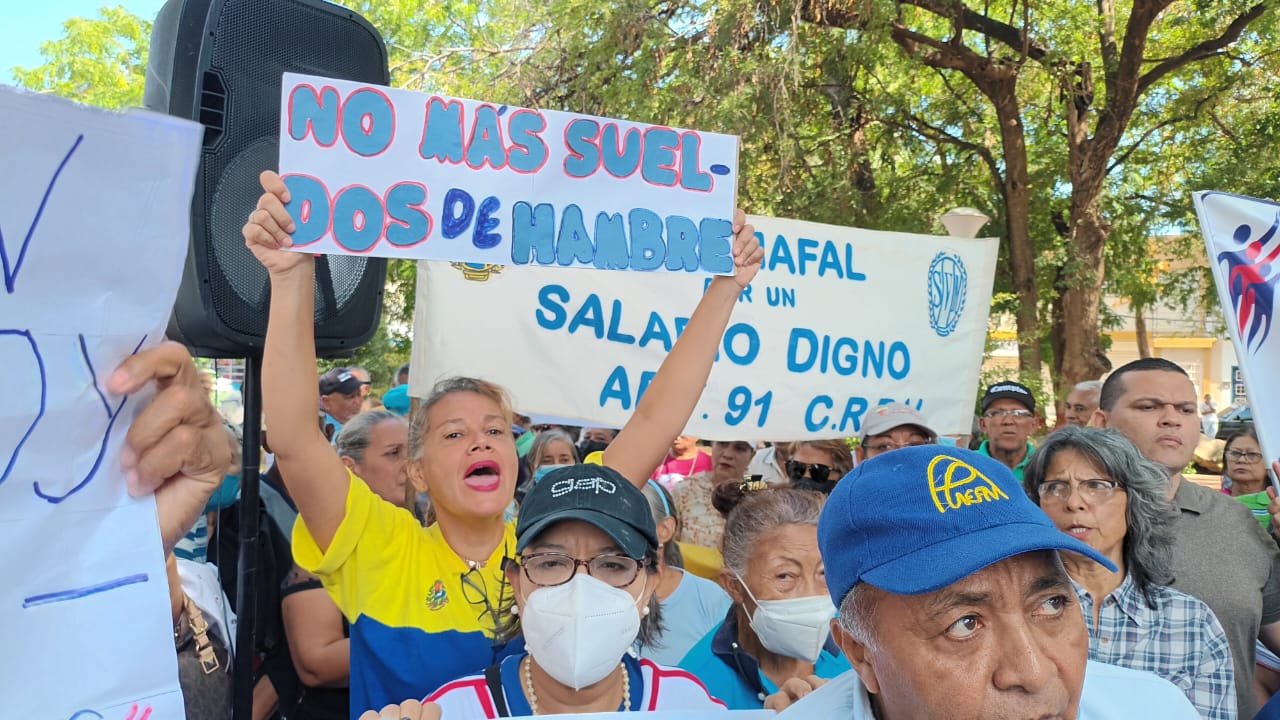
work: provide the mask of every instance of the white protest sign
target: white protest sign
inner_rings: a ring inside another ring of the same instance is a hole
[[[766,251],[764,267],[735,309],[707,387],[688,425],[689,434],[712,439],[775,440],[855,436],[868,409],[895,400],[916,406],[940,434],[970,432],[986,330],[998,241],[869,231],[790,220],[751,217]],[[424,396],[434,381],[448,375],[475,375],[509,387],[521,412],[546,414],[620,428],[696,306],[707,278],[667,275],[611,274],[426,262],[419,265],[411,386],[414,396]]]
[[[505,265],[531,264],[612,269],[730,274],[732,270],[730,222],[736,195],[738,138],[554,111],[540,111],[289,73],[284,76],[281,104],[280,170],[292,196],[288,208],[296,223],[295,246],[308,252],[433,259]]]
[[[158,720],[185,716],[178,684],[167,580],[153,499],[128,497],[118,455],[133,416],[148,398],[113,396],[104,385],[122,359],[162,340],[188,246],[190,205],[201,136],[199,124],[147,113],[118,115],[0,86],[0,257],[5,285],[0,290],[0,364],[8,383],[0,410],[0,626],[4,649],[0,657],[3,717],[57,720]]]
[[[1277,288],[1280,284],[1280,203],[1215,192],[1197,192],[1193,196],[1221,306],[1239,363],[1260,444],[1267,463],[1280,457],[1280,348],[1280,335],[1275,329]]]

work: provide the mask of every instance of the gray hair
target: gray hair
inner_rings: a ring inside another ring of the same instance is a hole
[[[1104,383],[1100,380],[1092,380],[1078,383],[1073,387],[1073,390],[1084,392],[1098,392],[1100,393]]]
[[[425,443],[425,436],[428,429],[428,413],[433,406],[449,395],[462,392],[474,393],[491,400],[498,405],[509,425],[513,414],[510,398],[505,389],[498,385],[481,379],[461,376],[456,376],[442,379],[436,383],[427,397],[418,407],[411,417],[409,430],[408,459],[415,462],[422,460]]]
[[[363,462],[366,451],[370,443],[373,428],[384,421],[393,420],[403,422],[403,418],[389,411],[383,410],[374,410],[358,414],[349,420],[342,428],[334,440],[336,451],[340,457],[349,457],[358,463]]]
[[[746,575],[746,566],[759,539],[785,525],[809,525],[816,526],[826,497],[813,491],[782,487],[747,494],[728,515],[722,537],[722,551],[725,567],[740,575]]]
[[[578,464],[581,460],[578,456],[577,449],[573,439],[567,432],[557,429],[549,429],[536,435],[526,455],[530,470],[536,470],[540,465],[540,458],[547,445],[556,441],[563,441],[569,445],[573,459],[573,464]]]
[[[681,522],[672,497],[669,492],[656,481],[650,479],[641,489],[642,493],[647,500],[656,525],[669,517],[675,520],[678,535]],[[683,556],[677,543],[674,539],[662,546],[662,563],[668,566],[683,569]]]
[[[882,591],[864,582],[858,582],[840,602],[837,621],[846,634],[865,647],[874,649],[876,640],[874,630],[874,616]]]
[[[1164,469],[1147,460],[1129,440],[1115,430],[1067,426],[1048,436],[1032,455],[1024,471],[1024,489],[1033,502],[1040,504],[1039,490],[1054,456],[1063,451],[1075,451],[1087,458],[1109,478],[1119,483],[1127,495],[1126,534],[1122,550],[1128,573],[1132,576],[1137,589],[1146,596],[1149,604],[1154,603],[1154,586],[1173,582],[1172,562],[1173,522],[1178,513],[1167,500],[1168,476]]]

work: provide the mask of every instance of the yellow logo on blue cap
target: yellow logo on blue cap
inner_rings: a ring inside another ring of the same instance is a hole
[[[927,472],[931,494],[939,513],[944,513],[948,510],[955,510],[975,504],[1009,499],[1007,495],[991,480],[977,469],[960,459],[949,455],[942,454],[935,457],[928,465]]]

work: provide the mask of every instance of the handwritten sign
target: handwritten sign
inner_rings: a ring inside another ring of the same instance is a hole
[[[281,105],[280,170],[292,196],[288,208],[296,223],[295,248],[309,252],[434,259],[497,265],[545,265],[623,270],[727,274],[732,272],[730,221],[736,196],[738,138],[554,111],[540,111],[289,73],[284,76]]]
[[[118,115],[0,86],[0,255],[4,284],[0,294],[0,364],[6,379],[5,399],[0,404],[0,600],[1,673],[4,717],[94,720],[143,720],[182,717],[165,570],[153,501],[128,498],[118,455],[131,419],[147,398],[112,396],[104,382],[125,357],[160,341],[178,285],[189,232],[189,209],[202,129],[196,124],[146,113]]]
[[[1280,366],[1280,331],[1276,331],[1277,291],[1280,287],[1280,203],[1215,192],[1198,192],[1193,195],[1220,303],[1240,365],[1239,374],[1252,411],[1260,445],[1267,462],[1280,457],[1280,383],[1275,370]]]
[[[733,313],[708,385],[687,427],[691,434],[711,439],[781,440],[856,436],[868,409],[891,401],[917,406],[938,433],[969,433],[985,338],[998,241],[868,231],[789,220],[752,217],[765,252],[765,265]],[[457,374],[482,376],[511,388],[521,412],[545,414],[620,428],[687,322],[708,279],[675,275],[602,277],[597,273],[425,262],[420,264],[410,392],[423,397],[437,378]]]

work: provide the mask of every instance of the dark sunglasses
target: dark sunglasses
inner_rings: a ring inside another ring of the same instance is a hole
[[[828,481],[832,471],[832,467],[824,464],[807,464],[792,460],[786,461],[786,468],[788,475],[792,481],[797,481],[805,478],[807,471],[809,479],[819,483],[823,483]]]

